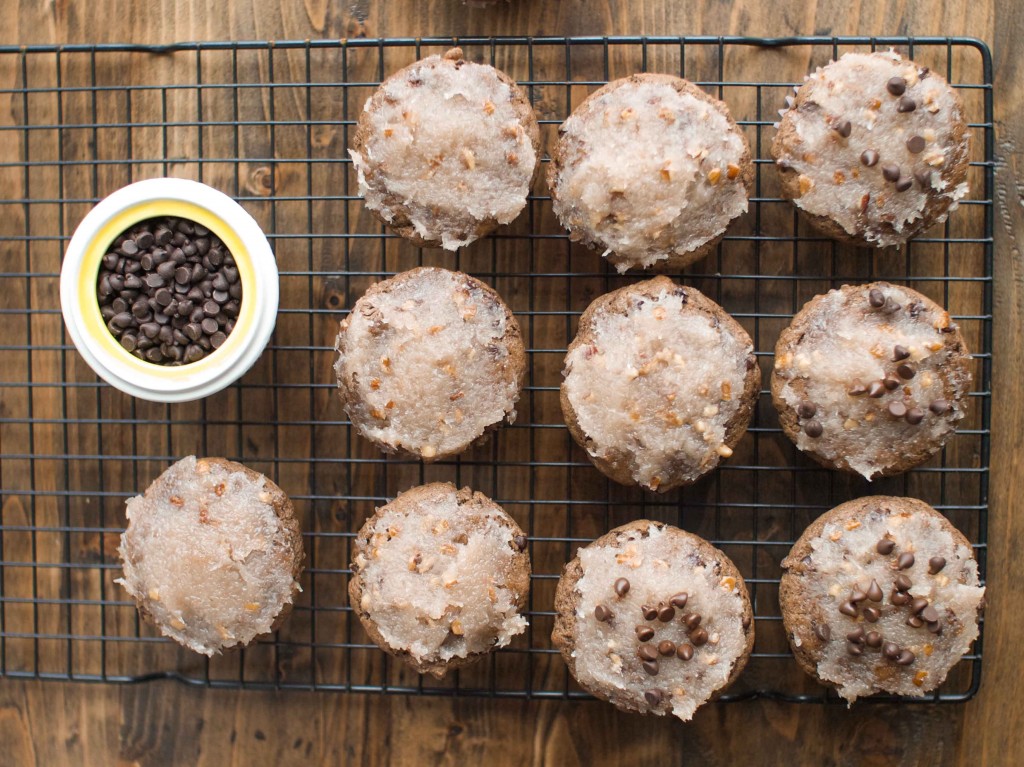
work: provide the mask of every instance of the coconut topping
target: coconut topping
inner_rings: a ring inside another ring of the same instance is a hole
[[[481,495],[440,483],[416,488],[381,509],[357,537],[353,569],[362,580],[362,597],[356,608],[372,622],[391,649],[408,652],[416,661],[447,661],[505,646],[528,626],[526,618],[519,614],[519,605],[524,596],[509,585],[515,557],[521,557],[526,542],[516,541],[518,530],[500,508]]]
[[[269,632],[282,609],[301,590],[293,575],[296,531],[289,531],[275,512],[266,478],[252,479],[243,471],[233,471],[218,462],[199,460],[190,455],[171,466],[143,494],[127,501],[128,528],[122,536],[119,550],[124,566],[123,578],[116,580],[144,607],[164,635],[195,651],[210,656]]]
[[[634,481],[649,489],[662,491],[694,481],[733,453],[726,441],[728,428],[740,408],[753,351],[751,340],[738,324],[722,321],[687,304],[690,289],[677,287],[666,278],[659,278],[665,285],[651,297],[635,295],[624,313],[602,306],[581,324],[580,335],[590,333],[589,342],[574,344],[567,355],[563,389],[587,438],[585,448],[593,458],[627,463]]]
[[[779,165],[798,174],[799,195],[793,202],[808,213],[833,219],[850,235],[859,235],[880,247],[903,244],[918,228],[930,199],[943,198],[949,208],[937,220],[942,221],[969,190],[964,178],[951,179],[949,171],[963,162],[969,152],[969,134],[957,131],[963,120],[961,100],[944,79],[891,51],[871,53],[850,53],[809,75],[789,109],[782,111],[781,137],[791,125],[796,137],[776,141],[773,150]]]
[[[801,322],[799,340],[791,346],[784,332],[775,363],[775,375],[784,380],[778,398],[797,413],[801,429],[795,440],[798,447],[871,479],[887,470],[886,457],[900,444],[900,454],[929,454],[939,449],[954,432],[962,416],[971,376],[965,366],[967,354],[958,340],[948,314],[916,291],[883,283],[832,290],[797,318]]]
[[[358,301],[342,326],[335,346],[340,356],[334,366],[346,410],[361,434],[388,449],[402,449],[428,460],[459,452],[503,419],[513,422],[523,376],[521,339],[518,326],[499,297],[483,283],[466,275],[438,268],[420,268],[378,284]]]
[[[724,232],[730,221],[749,209],[741,166],[748,154],[745,138],[728,120],[725,106],[713,100],[700,98],[678,87],[686,82],[666,76],[641,75],[612,83],[589,97],[560,128],[558,173],[552,178],[554,211],[574,239],[598,246],[621,273],[632,267],[647,267],[673,256],[692,252]]]
[[[817,672],[820,679],[836,684],[840,695],[852,703],[857,697],[879,691],[918,697],[938,686],[978,636],[977,616],[983,603],[984,588],[979,585],[977,564],[970,548],[955,540],[934,511],[920,502],[921,512],[891,511],[881,497],[876,507],[828,522],[819,536],[811,540],[812,554],[798,561],[788,558],[782,566],[800,579],[801,601],[821,608],[811,625],[822,646]]]
[[[451,251],[477,240],[480,225],[493,221],[503,224],[511,222],[523,210],[538,160],[534,146],[535,118],[526,125],[514,102],[524,100],[522,93],[490,66],[465,61],[459,48],[443,56],[430,56],[386,80],[364,107],[359,129],[367,131],[361,151],[349,150],[367,206],[390,223],[407,219],[421,239],[438,243]]]
[[[583,574],[577,583],[576,635],[573,653],[576,677],[586,688],[606,690],[612,703],[643,712],[672,713],[685,722],[691,718],[695,710],[728,682],[734,665],[746,650],[744,585],[734,577],[723,575],[720,563],[706,560],[690,536],[677,529],[652,523],[644,530],[624,530],[615,545],[588,546],[578,551]]]

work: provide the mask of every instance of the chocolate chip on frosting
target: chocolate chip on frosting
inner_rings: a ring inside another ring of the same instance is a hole
[[[908,191],[912,187],[913,183],[912,179],[909,177],[903,176],[896,182],[895,186],[896,192],[903,192]]]
[[[910,590],[913,584],[911,580],[907,575],[901,573],[894,579],[894,584],[897,590],[901,592],[906,592]]]
[[[919,135],[913,135],[907,139],[906,144],[908,151],[914,154],[918,154],[924,150],[925,146],[925,139]]]
[[[906,621],[906,625],[908,625],[915,628],[919,628],[924,625],[924,621],[919,617],[915,615],[911,615]]]
[[[936,399],[930,403],[929,410],[936,415],[942,415],[949,411],[950,407],[949,402],[944,399]]]
[[[637,653],[638,657],[643,661],[656,661],[658,657],[658,653],[656,648],[653,644],[645,643],[638,646]]]
[[[897,375],[906,380],[913,379],[916,373],[915,369],[910,364],[904,363],[896,368]]]
[[[908,604],[911,598],[908,594],[898,591],[893,591],[890,596],[890,600],[893,605],[900,606]]]
[[[819,438],[823,433],[823,426],[816,420],[809,420],[804,427],[804,431],[808,437],[815,438]]]
[[[594,611],[595,618],[601,622],[608,622],[612,617],[612,612],[608,607],[602,604],[598,604]]]
[[[700,647],[707,643],[709,639],[709,633],[702,627],[701,627],[690,633],[690,642],[696,647]]]
[[[692,659],[694,653],[694,649],[692,645],[683,643],[678,646],[676,650],[676,654],[679,659],[685,661]]]
[[[870,585],[866,593],[869,600],[873,602],[882,602],[884,595],[879,585],[876,580],[872,580]]]
[[[616,593],[620,598],[625,596],[629,592],[630,586],[629,580],[623,577],[619,577],[614,584],[614,589]]]
[[[863,641],[865,634],[865,629],[861,626],[859,626],[846,634],[846,638],[849,642],[856,643],[860,643]]]
[[[900,167],[895,164],[887,164],[882,166],[882,170],[883,178],[888,181],[893,182],[897,181],[900,177],[901,173]]]
[[[868,647],[875,648],[880,648],[883,640],[881,634],[876,631],[870,631],[865,636],[865,642]]]
[[[637,638],[642,642],[647,642],[654,638],[655,632],[651,627],[644,625],[637,625],[635,631]]]
[[[676,648],[675,644],[669,640],[664,640],[658,643],[657,649],[660,655],[665,656],[671,656],[675,654]]]
[[[834,124],[834,129],[838,135],[844,138],[849,138],[852,132],[852,125],[850,121],[846,119],[843,119]]]
[[[871,607],[866,607],[863,611],[863,616],[865,620],[871,623],[877,622],[881,616],[881,612],[877,608]]]
[[[915,111],[917,107],[917,103],[913,98],[906,96],[902,96],[897,103],[897,112],[904,113],[909,113]]]
[[[702,620],[702,616],[697,613],[687,613],[682,616],[682,622],[686,625],[688,630],[693,631],[699,626]]]
[[[888,406],[888,411],[894,418],[903,418],[907,412],[907,408],[905,404],[899,401],[893,401]]]
[[[946,566],[946,559],[940,556],[934,556],[929,559],[929,574],[936,575]]]
[[[660,669],[658,662],[655,660],[643,660],[642,665],[643,669],[648,675],[655,676],[659,673]]]
[[[892,360],[898,362],[910,357],[910,351],[904,346],[898,344],[894,346]]]
[[[868,149],[863,152],[860,157],[861,163],[867,167],[873,167],[879,162],[879,154],[874,150]]]
[[[906,416],[906,421],[912,425],[917,425],[923,421],[925,414],[920,408],[913,407],[908,410]]]
[[[914,597],[911,602],[911,609],[914,615],[918,615],[929,605],[928,600],[922,597]]]
[[[882,538],[875,546],[877,553],[884,555],[888,555],[892,553],[895,548],[895,543],[892,539],[886,538]]]
[[[894,96],[902,96],[906,90],[906,80],[902,77],[894,76],[886,83],[886,88],[889,93]]]
[[[940,616],[934,606],[929,604],[921,611],[920,616],[926,623],[934,623],[938,621]]]
[[[882,647],[882,654],[887,658],[894,660],[899,657],[901,650],[898,645],[892,642],[885,642]]]
[[[881,290],[873,288],[869,291],[868,298],[870,306],[877,309],[882,308],[885,304],[885,297]]]
[[[848,643],[847,646],[847,651],[849,655],[857,657],[863,655],[863,649],[860,644]]]
[[[839,607],[839,611],[844,614],[851,617],[856,617],[858,613],[855,605],[851,601],[847,601],[842,603]]]
[[[661,691],[657,689],[651,689],[644,692],[645,701],[652,707],[660,705],[663,700],[663,695]]]
[[[657,609],[646,605],[641,606],[641,611],[644,618],[649,621],[657,619],[658,615]]]
[[[676,611],[671,605],[660,605],[657,611],[657,619],[661,622],[669,622],[675,617]]]
[[[896,664],[903,666],[911,665],[916,659],[914,653],[907,649],[903,649],[900,653],[896,660]]]
[[[914,565],[915,561],[914,553],[909,552],[902,552],[897,559],[897,565],[900,570],[908,569]]]
[[[862,383],[858,381],[851,386],[848,390],[848,395],[856,397],[857,396],[862,396],[868,392],[868,388]]]
[[[886,389],[881,381],[873,381],[868,388],[868,395],[872,398],[881,398],[885,393]]]
[[[810,419],[816,414],[817,410],[816,406],[812,402],[804,401],[799,404],[797,408],[797,412],[800,418],[805,419]]]
[[[681,592],[674,595],[669,599],[669,603],[675,607],[681,609],[685,608],[688,598],[688,594],[684,592]]]

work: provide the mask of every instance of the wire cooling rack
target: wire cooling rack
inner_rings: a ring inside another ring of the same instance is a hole
[[[727,102],[756,154],[756,189],[749,214],[734,224],[718,251],[678,277],[722,303],[751,333],[766,377],[777,335],[806,300],[834,286],[882,278],[908,284],[950,307],[976,354],[969,415],[945,451],[920,469],[873,483],[824,470],[798,453],[782,433],[764,388],[750,432],[724,466],[694,486],[662,497],[613,485],[594,470],[563,426],[557,397],[563,355],[580,313],[594,297],[637,278],[616,276],[597,255],[570,244],[554,217],[542,182],[517,222],[455,254],[419,250],[383,230],[363,209],[346,149],[360,109],[384,75],[457,41],[428,39],[215,43],[0,48],[0,312],[3,318],[0,377],[0,676],[117,682],[165,678],[214,687],[280,688],[552,698],[583,698],[550,643],[553,595],[560,568],[583,543],[639,516],[668,521],[711,539],[739,565],[754,598],[757,638],[753,661],[726,699],[766,696],[794,701],[837,700],[801,673],[788,653],[777,604],[780,561],[807,523],[838,502],[873,492],[918,496],[942,510],[974,542],[984,573],[989,453],[992,307],[993,159],[991,60],[985,44],[965,38],[627,38],[459,39],[467,57],[499,66],[529,90],[549,148],[558,125],[585,96],[608,80],[645,70],[681,74]],[[65,336],[57,298],[62,253],[75,226],[97,200],[132,181],[165,174],[200,179],[238,198],[270,236],[281,270],[281,308],[274,340],[257,365],[235,386],[200,403],[166,406],[131,399],[97,380]],[[891,47],[945,75],[960,91],[975,138],[970,173],[971,195],[949,219],[900,252],[848,248],[819,237],[782,198],[768,152],[778,108],[807,71],[843,53]],[[529,349],[529,377],[517,422],[459,459],[431,465],[383,457],[354,433],[332,391],[333,338],[346,310],[374,281],[423,263],[472,272],[497,288],[519,318]],[[115,580],[124,503],[178,457],[190,454],[229,456],[269,475],[292,496],[302,521],[308,558],[297,608],[276,636],[210,661],[179,648],[143,623]],[[527,632],[488,660],[439,681],[420,678],[373,647],[348,608],[346,593],[351,536],[375,507],[414,484],[440,479],[470,485],[496,499],[529,531],[534,570]],[[981,666],[980,642],[930,700],[964,700],[978,689]]]

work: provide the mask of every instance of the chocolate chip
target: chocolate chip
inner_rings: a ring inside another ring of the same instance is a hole
[[[921,168],[914,171],[914,178],[923,188],[927,189],[931,188],[931,184],[932,172],[930,168]]]
[[[615,593],[621,598],[625,596],[630,590],[630,581],[622,576],[615,581],[614,586]]]
[[[897,378],[890,376],[886,376],[882,381],[883,386],[889,391],[893,391],[899,388],[901,384]]]
[[[946,413],[950,409],[950,405],[948,401],[944,399],[936,399],[930,403],[929,410],[936,415],[941,415]]]
[[[120,251],[124,254],[130,256],[137,254],[139,252],[139,248],[135,241],[127,239],[120,245]]]
[[[849,396],[861,396],[867,393],[868,389],[861,382],[857,382],[850,387],[847,392]]]
[[[924,625],[924,621],[916,615],[912,615],[906,620],[905,624],[914,628],[919,628]]]
[[[641,612],[644,618],[649,621],[656,619],[658,614],[657,609],[644,605],[646,606],[641,606]]]
[[[131,333],[124,333],[119,340],[122,347],[131,352],[135,350],[137,346],[137,337]]]
[[[915,561],[914,553],[904,552],[898,556],[897,563],[898,569],[903,570],[908,569],[914,565]]]
[[[908,410],[906,416],[906,421],[912,425],[916,425],[922,422],[925,414],[921,409],[915,407]]]
[[[831,632],[830,627],[826,624],[815,623],[813,627],[814,633],[821,642],[828,642],[831,638]]]
[[[894,96],[900,96],[905,93],[907,85],[904,77],[894,76],[886,83],[886,88],[889,93]]]
[[[804,426],[804,431],[808,437],[815,438],[819,438],[823,432],[823,426],[816,420],[809,420]]]
[[[849,655],[857,657],[863,655],[863,649],[860,644],[848,643],[847,646],[847,651]]]
[[[877,622],[881,616],[881,612],[877,608],[871,607],[865,607],[862,614],[865,620],[871,623]]]
[[[688,661],[693,657],[694,649],[690,644],[683,643],[678,646],[676,650],[676,654],[678,658],[684,661]]]
[[[934,623],[938,621],[940,616],[938,612],[933,605],[929,605],[921,611],[920,616],[926,623]]]
[[[840,604],[839,611],[844,614],[851,617],[856,617],[858,613],[857,614],[857,609],[852,602],[847,601]]]
[[[912,187],[913,183],[912,179],[904,176],[899,179],[895,184],[895,188],[897,192],[904,192],[908,190]]]
[[[885,297],[881,290],[873,288],[869,291],[868,298],[870,306],[877,309],[883,307],[885,303]]]
[[[201,327],[204,334],[211,335],[216,332],[219,328],[217,321],[210,317],[208,317],[201,322]]]
[[[929,632],[938,635],[942,634],[942,627],[940,622],[936,621],[927,624],[927,628]]]
[[[894,418],[903,418],[907,412],[907,408],[905,404],[895,400],[888,405],[888,411]]]
[[[671,605],[661,605],[657,611],[657,619],[661,622],[669,622],[675,617],[676,611]]]
[[[913,584],[910,578],[905,574],[901,573],[896,576],[894,583],[897,590],[901,592],[905,592],[909,591]]]
[[[634,628],[638,639],[642,642],[648,642],[654,637],[655,633],[651,627],[644,625],[639,625]]]
[[[644,692],[644,698],[648,705],[654,707],[660,705],[663,700],[663,696],[660,690],[655,689],[651,689]]]
[[[904,346],[898,344],[894,346],[892,360],[898,362],[910,357],[910,351]]]
[[[226,342],[227,334],[222,331],[217,331],[210,336],[210,342],[213,349],[218,349]]]
[[[663,640],[658,644],[657,649],[659,654],[666,657],[674,655],[676,650],[676,647],[674,643],[668,640]]]
[[[697,613],[687,613],[680,618],[689,631],[695,630],[700,624],[702,620],[702,616]]]
[[[642,660],[642,666],[644,670],[648,675],[655,676],[659,673],[660,668],[658,662],[655,660]]]
[[[899,166],[894,164],[887,164],[882,166],[882,170],[883,178],[888,181],[893,182],[897,181],[900,177],[901,173]]]
[[[689,637],[691,642],[695,647],[699,647],[707,643],[709,636],[707,631],[702,627],[700,627],[690,633]]]
[[[646,661],[655,661],[658,656],[657,650],[653,644],[645,643],[639,646],[637,650],[637,654],[640,659]]]
[[[797,412],[800,418],[805,419],[811,418],[816,414],[817,410],[816,406],[810,402],[804,401],[799,404],[797,408]]]
[[[613,616],[612,611],[606,606],[602,604],[598,604],[595,608],[594,613],[596,619],[601,622],[608,622]]]
[[[915,661],[916,657],[913,652],[907,649],[903,649],[900,653],[896,660],[896,664],[903,666],[911,665]]]
[[[909,363],[903,363],[896,367],[897,374],[903,379],[908,380],[914,378],[916,371]]]
[[[887,658],[894,660],[899,657],[901,651],[898,645],[892,642],[885,642],[882,647],[882,654]]]
[[[873,150],[869,149],[863,152],[860,157],[860,160],[862,164],[868,167],[873,167],[879,162],[879,153]]]
[[[934,556],[929,559],[929,574],[936,575],[946,566],[946,559],[940,556]]]
[[[907,139],[906,144],[907,149],[913,154],[919,154],[925,147],[925,139],[919,135],[913,135]]]
[[[212,300],[207,300],[202,307],[204,314],[209,317],[215,317],[220,311],[220,307],[218,303]]]
[[[916,101],[912,98],[908,96],[903,96],[898,100],[896,110],[900,113],[909,113],[915,111],[917,107]]]
[[[852,643],[858,643],[862,642],[865,635],[865,628],[859,626],[846,634],[846,639]]]
[[[884,595],[879,585],[876,580],[872,580],[867,592],[867,598],[873,602],[882,602]]]
[[[868,395],[872,398],[881,398],[887,390],[881,381],[873,381],[868,388]]]
[[[748,629],[751,624],[751,616],[747,614],[744,614],[741,620],[741,624],[744,630]]]
[[[879,540],[875,547],[878,554],[887,555],[892,553],[895,547],[895,543],[892,539],[884,538]]]
[[[865,636],[865,642],[868,647],[875,648],[881,647],[882,643],[882,635],[876,631],[870,631]]]
[[[838,135],[844,138],[849,138],[852,131],[852,123],[848,120],[844,119],[834,124],[834,129]]]
[[[669,599],[669,603],[675,607],[681,609],[685,608],[688,598],[688,594],[684,592],[681,592],[674,595]]]
[[[865,601],[867,598],[867,593],[861,589],[857,588],[852,591],[849,598],[849,601],[855,604]]]
[[[922,597],[914,597],[911,602],[911,610],[914,615],[918,615],[929,605],[928,600]]]
[[[900,606],[908,604],[911,598],[908,594],[898,591],[893,591],[890,596],[890,600],[893,605]]]

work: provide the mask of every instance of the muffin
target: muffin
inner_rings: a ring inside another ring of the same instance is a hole
[[[496,291],[471,276],[438,268],[420,267],[375,284],[359,299],[341,324],[336,346],[339,356],[334,367],[344,408],[358,432],[386,452],[402,452],[429,462],[460,453],[504,421],[513,422],[527,367],[520,327]]]
[[[825,466],[859,474],[868,479],[901,473],[927,460],[949,440],[964,415],[970,384],[970,355],[959,330],[946,311],[925,296],[909,288],[878,282],[865,285],[849,285],[814,298],[796,315],[777,343],[770,390],[784,431],[797,447]]]
[[[639,520],[613,530],[577,552],[577,557],[567,564],[556,589],[555,605],[556,615],[552,639],[577,682],[590,693],[624,711],[662,715],[670,713],[686,722],[699,706],[718,695],[740,675],[754,646],[754,631],[750,601],[743,578],[728,557],[702,538],[663,523]]]
[[[845,503],[822,515],[805,531],[783,562],[780,599],[785,627],[795,658],[803,670],[822,683],[835,688],[849,702],[880,691],[917,698],[937,688],[979,635],[978,621],[984,602],[984,587],[979,585],[978,567],[968,540],[932,507],[917,499],[874,495]]]
[[[637,283],[597,298],[581,316],[578,331],[566,354],[560,400],[569,431],[600,471],[617,482],[662,492],[694,482],[728,457],[747,430],[761,381],[751,339],[741,326],[718,305],[693,288],[679,286],[662,275],[648,281]]]
[[[359,189],[368,209],[394,231],[418,245],[455,250],[514,220],[524,208],[539,161],[539,126],[527,95],[504,73],[490,66],[464,61],[462,50],[456,47],[442,56],[433,55],[402,69],[386,79],[362,109],[349,153],[358,175]]]
[[[495,649],[505,646],[529,625],[521,612],[526,606],[531,570],[526,536],[513,519],[485,495],[466,488],[458,490],[451,483],[434,483],[412,488],[381,508],[362,526],[353,543],[354,551],[348,588],[351,605],[369,636],[383,651],[405,662],[418,672],[442,678],[448,671],[472,664]]]
[[[663,74],[638,74],[609,83],[587,98],[562,125],[547,173],[554,211],[572,239],[599,250],[621,273],[631,268],[680,269],[712,252],[732,220],[747,211],[754,174],[748,143],[724,104],[686,80]]]
[[[238,463],[219,458],[197,459],[190,455],[165,470],[144,493],[127,501],[128,527],[121,537],[119,552],[123,565],[123,577],[117,580],[135,600],[141,616],[164,634],[193,651],[211,656],[230,648],[249,644],[253,639],[276,629],[287,615],[300,588],[298,580],[304,557],[301,533],[290,500],[280,488],[264,476]]]
[[[880,247],[898,246],[944,219],[969,190],[966,179],[969,162],[970,137],[960,98],[941,76],[891,51],[871,53],[850,53],[811,74],[784,111],[771,150],[781,174],[783,194],[807,214],[812,224],[829,236],[843,241]]]

